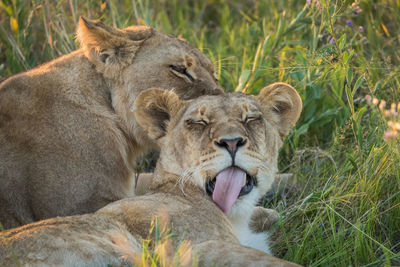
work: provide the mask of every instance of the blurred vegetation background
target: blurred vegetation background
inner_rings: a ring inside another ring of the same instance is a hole
[[[308,266],[400,266],[400,170],[399,139],[396,131],[384,136],[389,126],[399,122],[398,109],[400,78],[400,0],[347,1],[315,0],[300,1],[276,0],[157,0],[122,0],[118,1],[96,0],[79,1],[75,0],[1,0],[0,7],[0,79],[25,70],[77,49],[74,32],[80,15],[101,20],[107,24],[122,28],[134,24],[150,25],[164,32],[183,37],[210,57],[215,64],[220,84],[228,91],[241,91],[256,95],[261,88],[273,82],[284,81],[298,89],[305,105],[298,125],[285,140],[280,157],[280,171],[294,173],[295,184],[290,192],[279,190],[262,202],[264,206],[279,210],[282,219],[273,228],[273,249],[276,256]],[[386,115],[384,106],[378,98],[394,104]],[[367,94],[377,98],[369,105],[364,99]]]

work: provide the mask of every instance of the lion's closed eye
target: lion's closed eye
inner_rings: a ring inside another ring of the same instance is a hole
[[[258,115],[250,115],[245,117],[244,122],[245,124],[246,122],[246,124],[254,121],[258,121],[262,120],[262,115],[260,114],[256,114]]]
[[[206,126],[210,123],[206,120],[202,119],[187,119],[185,122],[187,126],[198,125]]]
[[[169,66],[172,72],[173,73],[179,77],[181,77],[187,79],[191,82],[193,82],[195,81],[194,77],[190,74],[187,68],[183,65],[171,65]]]

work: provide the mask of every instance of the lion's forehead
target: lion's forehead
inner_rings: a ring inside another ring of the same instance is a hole
[[[128,35],[128,36],[130,39],[135,40],[139,40],[146,39],[152,36],[154,32],[153,33],[153,28],[152,28],[148,26],[130,26],[122,30]]]
[[[215,118],[219,117],[224,117],[225,119],[232,118],[237,118],[241,119],[244,115],[248,115],[261,112],[260,107],[253,97],[246,95],[234,93],[225,93],[227,94],[208,96],[202,96],[192,101],[188,106],[185,113],[184,117],[200,115],[202,116]]]
[[[198,62],[198,64],[204,67],[214,73],[214,66],[211,60],[197,48],[191,45],[191,44],[181,37],[177,37],[170,34],[167,34],[154,30],[156,32],[155,36],[159,38],[159,40],[163,43],[168,40],[169,44],[168,48],[170,49],[169,53],[174,52],[178,55],[183,57],[182,51],[191,57]]]

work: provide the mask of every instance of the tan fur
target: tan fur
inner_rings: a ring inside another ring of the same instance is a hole
[[[6,229],[46,218],[92,212],[113,201],[133,195],[134,181],[131,167],[137,155],[155,145],[138,125],[130,109],[138,94],[144,90],[155,86],[173,90],[182,98],[188,99],[207,94],[216,94],[222,92],[213,75],[213,64],[201,52],[184,41],[144,26],[133,26],[122,30],[113,28],[98,22],[80,18],[77,37],[81,45],[81,49],[31,70],[11,77],[1,82],[0,88],[0,221]],[[190,80],[184,75],[171,69],[172,65],[183,65],[195,80]]]
[[[253,209],[250,221],[250,225],[249,226],[250,228],[253,232],[262,233],[271,229],[269,228],[279,220],[279,214],[276,210],[264,208],[259,206],[258,206]]]
[[[157,217],[162,221],[168,221],[172,231],[178,237],[172,239],[172,244],[176,249],[184,238],[186,251],[191,251],[198,256],[200,266],[295,266],[294,264],[281,260],[253,248],[242,246],[235,230],[236,216],[247,216],[243,210],[244,199],[239,198],[234,205],[235,211],[227,216],[215,204],[205,192],[204,184],[208,177],[213,177],[228,165],[224,159],[228,152],[214,144],[214,140],[229,135],[242,134],[244,138],[248,138],[248,143],[237,151],[237,163],[240,167],[258,178],[257,196],[270,186],[276,166],[277,150],[280,143],[280,135],[276,123],[282,115],[279,110],[268,108],[272,100],[267,97],[254,97],[237,94],[230,94],[211,97],[201,97],[192,101],[179,100],[176,94],[159,89],[142,92],[135,103],[135,114],[138,121],[150,136],[156,137],[161,150],[152,185],[153,193],[121,200],[110,204],[93,214],[51,219],[7,231],[0,235],[0,266],[11,266],[17,258],[22,265],[67,265],[76,266],[106,264],[123,264],[125,258],[135,262],[141,252],[140,244],[148,236],[152,220]],[[247,116],[259,114],[256,120],[245,122]],[[209,124],[204,125],[200,118]]]
[[[260,206],[256,206],[253,210],[249,224],[249,227],[253,232],[258,233],[268,232],[273,224],[275,224],[279,219],[279,213],[272,209],[268,209]],[[137,180],[136,184],[135,193],[138,196],[150,192],[150,189],[153,178],[153,173],[140,173]],[[268,192],[274,192],[277,190],[273,190],[279,185],[280,185],[281,177],[286,177],[287,174],[276,174],[275,178],[270,190]]]

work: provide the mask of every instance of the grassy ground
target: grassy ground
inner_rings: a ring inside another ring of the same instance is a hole
[[[298,190],[290,195],[277,194],[263,205],[279,210],[282,220],[274,228],[274,251],[277,256],[309,266],[380,266],[400,265],[400,155],[397,137],[390,137],[396,134],[397,106],[384,114],[378,108],[367,104],[364,98],[367,94],[394,104],[399,101],[400,73],[400,0],[366,1],[347,1],[313,0],[309,1],[203,0],[115,1],[95,0],[81,1],[73,0],[43,1],[3,0],[0,4],[0,77],[9,76],[76,49],[74,34],[79,15],[101,19],[107,24],[123,27],[133,24],[146,24],[175,35],[180,35],[199,48],[215,62],[220,82],[227,91],[235,90],[256,93],[264,86],[275,81],[284,81],[298,88],[304,102],[304,110],[297,126],[286,140],[281,152],[280,171],[294,173],[299,185]],[[390,132],[383,138],[390,119]]]

